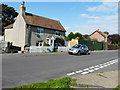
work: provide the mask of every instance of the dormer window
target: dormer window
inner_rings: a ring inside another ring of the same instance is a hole
[[[44,29],[39,27],[37,29],[37,33],[39,34],[43,34],[44,33]]]
[[[56,35],[60,36],[60,32],[58,31],[56,31],[55,34]]]

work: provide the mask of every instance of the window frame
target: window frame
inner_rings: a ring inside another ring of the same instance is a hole
[[[37,28],[37,34],[39,34],[43,35],[44,33],[44,28],[38,27]]]

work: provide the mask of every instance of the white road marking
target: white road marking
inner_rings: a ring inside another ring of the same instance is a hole
[[[78,71],[76,71],[76,73],[80,73],[84,71],[80,70]]]
[[[84,75],[88,73],[90,72],[84,72],[80,74]]]
[[[93,70],[99,70],[101,68],[96,68]]]
[[[75,75],[76,74],[80,74],[84,75],[95,71],[106,67],[113,64],[118,62],[118,59],[114,59],[116,60],[113,60],[106,62],[102,64],[97,65],[89,67],[90,68],[84,68],[86,69],[76,71],[71,73],[68,73],[67,76]]]
[[[87,69],[84,69],[84,71],[89,70],[89,68],[85,68]]]
[[[88,69],[90,69],[95,68],[93,66]]]
[[[73,73],[69,73],[66,75],[70,76],[75,74],[75,72],[71,72]]]
[[[87,72],[92,72],[96,70],[90,70]]]

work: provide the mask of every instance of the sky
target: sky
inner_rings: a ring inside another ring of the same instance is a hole
[[[91,34],[93,32],[98,29],[103,32],[106,31],[107,31],[111,34],[115,34],[118,33],[118,3],[116,2],[26,2],[25,4],[26,8],[26,12],[28,12],[37,15],[45,17],[56,20],[59,20],[66,30],[67,31],[66,34],[67,35],[71,32],[75,33],[78,32],[82,34]],[[21,2],[4,2],[4,4],[6,4],[11,7],[15,8],[16,11],[19,12],[19,9]]]

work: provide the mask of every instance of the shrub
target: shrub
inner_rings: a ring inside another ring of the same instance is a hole
[[[44,42],[43,46],[50,46],[50,45]]]
[[[50,52],[53,52],[48,48],[46,49]]]
[[[65,44],[65,42],[63,38],[56,38],[55,41],[56,44],[57,42],[60,46],[64,46]]]

